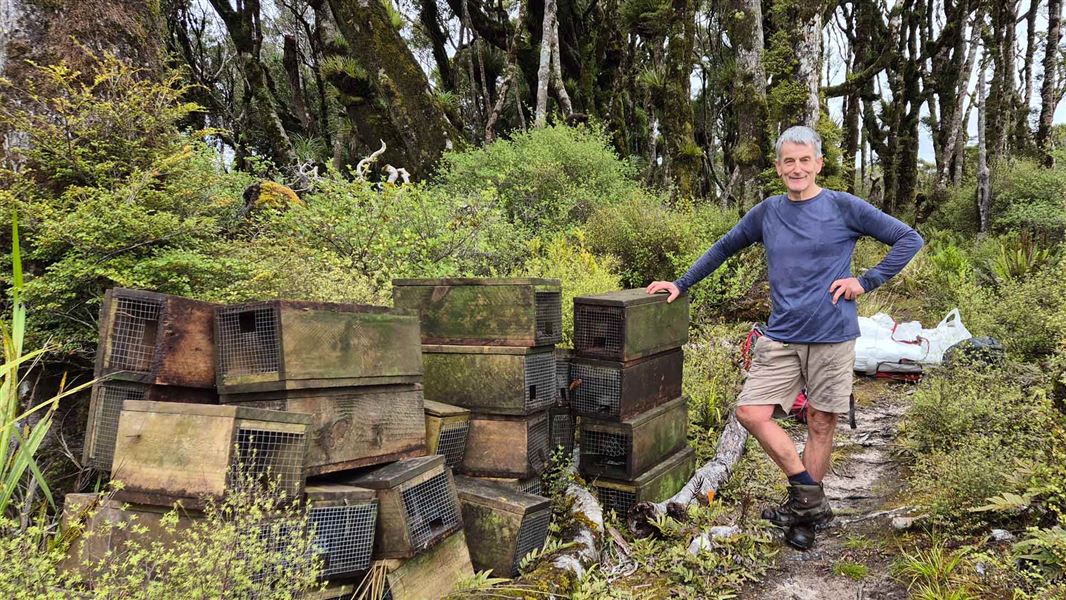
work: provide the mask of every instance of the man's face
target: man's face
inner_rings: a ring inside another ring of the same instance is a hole
[[[775,162],[775,167],[778,174],[791,194],[802,196],[803,192],[815,186],[816,177],[823,167],[824,161],[822,157],[816,158],[814,147],[807,145],[790,142],[786,142],[782,145],[780,156]]]

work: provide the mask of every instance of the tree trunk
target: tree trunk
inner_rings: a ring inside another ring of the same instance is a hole
[[[732,92],[733,109],[737,125],[737,142],[732,152],[732,159],[735,165],[731,179],[739,183],[739,189],[732,192],[743,210],[749,209],[761,200],[763,195],[759,177],[766,164],[769,147],[766,140],[766,76],[762,64],[763,44],[762,13],[760,0],[732,0],[728,10],[732,16],[727,21],[730,41],[736,54],[736,66],[734,72]]]
[[[557,9],[556,0],[545,0],[542,33],[540,51],[540,61],[538,71],[534,128],[540,128],[546,125],[549,82],[551,68],[552,36]]]
[[[1054,158],[1051,152],[1051,133],[1054,114],[1057,102],[1056,94],[1057,78],[1058,47],[1060,36],[1061,0],[1048,0],[1048,29],[1047,40],[1043,62],[1043,80],[1041,88],[1041,110],[1036,138],[1037,146],[1042,155],[1044,164],[1049,168],[1054,166]]]
[[[558,10],[556,16],[553,20],[551,43],[551,74],[550,79],[552,87],[565,117],[570,117],[574,112],[570,97],[567,92],[562,74],[559,34]]]
[[[977,83],[978,109],[978,156],[976,200],[979,218],[979,233],[987,233],[989,224],[989,212],[991,201],[991,195],[990,174],[988,164],[987,141],[988,143],[986,104],[985,67],[983,63]]]
[[[664,173],[675,186],[677,195],[682,198],[691,198],[698,192],[701,169],[701,153],[694,136],[694,116],[691,97],[691,81],[695,22],[694,13],[694,0],[672,0],[672,9],[665,58],[665,87],[661,113],[662,134],[665,150]]]
[[[1022,67],[1023,89],[1019,104],[1018,121],[1016,128],[1016,135],[1020,142],[1028,144],[1030,134],[1029,123],[1030,106],[1032,101],[1034,61],[1036,42],[1036,19],[1041,0],[1031,0],[1026,20],[1027,26],[1026,48]]]
[[[485,143],[491,143],[495,138],[495,132],[496,126],[508,97],[508,91],[515,82],[518,74],[517,55],[517,49],[521,35],[521,28],[516,27],[507,51],[506,66],[504,70],[505,75],[499,87],[496,102],[486,122],[485,137]],[[528,0],[519,0],[518,13],[518,23],[524,22]],[[522,111],[521,103],[516,94],[516,107],[521,119]]]
[[[822,47],[822,25],[823,3],[819,0],[806,0],[799,3],[800,7],[796,25],[795,54],[798,65],[796,75],[806,90],[806,97],[803,114],[803,124],[816,129],[820,114],[820,92]]]
[[[458,135],[437,103],[433,100],[425,74],[397,30],[393,27],[384,5],[378,0],[328,0],[341,34],[348,43],[348,53],[365,72],[366,83],[373,96],[365,100],[384,106],[383,118],[375,128],[401,142],[396,146],[390,146],[382,159],[396,166],[404,167],[417,178],[425,175]],[[380,140],[371,140],[362,138],[363,154],[380,145]]]

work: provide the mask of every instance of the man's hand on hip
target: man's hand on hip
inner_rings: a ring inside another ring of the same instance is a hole
[[[832,302],[834,306],[842,295],[846,300],[854,300],[859,296],[866,292],[855,276],[847,278],[835,280],[831,285],[829,290],[833,297]]]
[[[646,289],[648,294],[654,294],[661,291],[668,291],[669,295],[666,301],[669,303],[675,300],[680,294],[680,290],[673,282],[665,281],[653,281]]]

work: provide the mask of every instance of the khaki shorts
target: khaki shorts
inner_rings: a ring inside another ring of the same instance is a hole
[[[817,344],[783,343],[762,335],[755,343],[749,375],[738,398],[737,405],[777,405],[775,416],[786,416],[800,391],[806,386],[809,404],[819,411],[842,414],[849,411],[849,401],[852,390],[855,341]]]

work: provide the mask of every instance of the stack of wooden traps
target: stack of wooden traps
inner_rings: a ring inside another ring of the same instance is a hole
[[[461,511],[452,477],[441,456],[427,456],[426,425],[429,414],[441,417],[439,430],[447,432],[466,421],[466,410],[425,411],[422,385],[423,367],[419,317],[413,312],[382,307],[286,301],[217,305],[143,291],[114,289],[104,299],[96,374],[103,378],[93,390],[84,454],[86,463],[123,482],[123,488],[87,524],[89,541],[95,526],[122,522],[137,514],[151,522],[180,500],[185,521],[200,519],[206,499],[223,497],[239,477],[273,481],[286,498],[306,502],[324,577],[334,582],[363,577],[375,558],[387,562],[390,573],[434,568],[441,561],[449,562],[450,583],[437,578],[442,595],[460,578],[474,575],[468,557],[456,564],[455,552],[433,553],[437,546],[463,545]],[[109,535],[86,545],[67,561],[69,568],[101,556],[120,541]],[[72,494],[64,511],[75,515],[88,498]],[[426,595],[407,596],[394,590],[394,599]],[[456,446],[446,440],[440,451]]]
[[[540,477],[552,451],[552,425],[557,414],[570,415],[559,407],[560,389],[554,346],[562,335],[561,288],[558,280],[532,279],[406,279],[393,281],[394,306],[419,311],[425,372],[425,396],[435,409],[426,412],[429,445],[455,462],[457,471],[466,476],[460,480],[459,495],[471,559],[476,570],[492,570],[496,577],[513,577],[522,555],[543,545],[547,533],[546,500],[540,497]],[[443,424],[448,415],[468,422],[465,449],[457,460],[443,437]],[[462,417],[454,416],[457,409],[448,406],[465,410]],[[574,434],[558,431],[561,439]]]
[[[660,501],[676,493],[694,471],[694,451],[687,446],[687,401],[682,395],[683,346],[688,336],[688,301],[686,296],[667,304],[665,295],[648,295],[643,288],[574,298],[574,352],[568,374],[571,409],[579,416],[580,472],[593,485],[604,510],[613,510],[623,516],[639,501]]]

